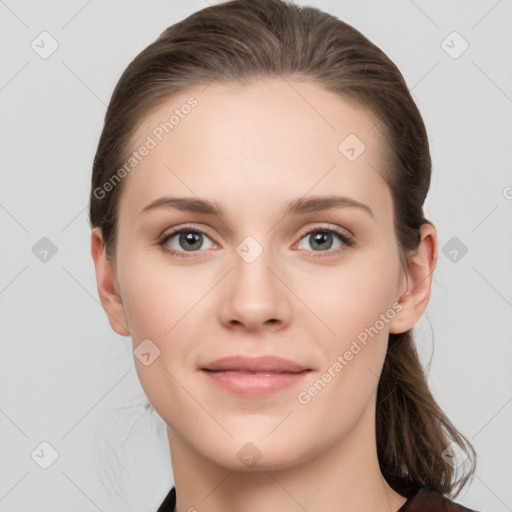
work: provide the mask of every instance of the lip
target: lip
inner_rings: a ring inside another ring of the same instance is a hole
[[[247,357],[243,356],[229,356],[217,360],[207,364],[201,369],[205,370],[220,371],[255,372],[284,373],[298,373],[310,369],[306,367],[290,360],[274,356]]]
[[[202,373],[212,382],[221,388],[239,396],[258,398],[267,396],[296,385],[303,380],[305,376],[310,374],[311,369],[287,359],[271,356],[266,356],[251,358],[240,356],[230,356],[213,361],[201,368]]]

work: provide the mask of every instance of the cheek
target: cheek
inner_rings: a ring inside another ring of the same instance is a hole
[[[389,322],[385,321],[383,326],[381,319],[382,314],[390,316],[394,313],[393,308],[398,277],[398,264],[394,264],[396,256],[391,253],[386,255],[383,250],[377,258],[373,255],[369,255],[358,260],[354,259],[354,263],[334,267],[327,272],[323,269],[317,271],[314,279],[300,292],[302,297],[308,297],[308,305],[329,328],[332,342],[327,344],[328,349],[334,346],[339,350],[344,348],[353,339],[377,323],[378,330],[387,331]],[[327,339],[329,339],[329,333],[326,329]]]
[[[147,367],[135,358],[136,368],[142,384],[152,402],[166,387],[158,384],[170,379],[166,386],[174,387],[170,374],[180,379],[192,365],[197,355],[198,346],[190,340],[202,340],[201,329],[202,322],[198,322],[198,314],[205,316],[202,308],[204,297],[211,285],[211,276],[204,273],[190,271],[192,267],[185,268],[172,267],[164,261],[148,263],[149,258],[142,253],[138,256],[134,254],[124,260],[120,270],[122,277],[123,304],[130,330],[134,351],[143,340],[149,339],[158,349],[158,356],[154,363]]]
[[[159,350],[151,353],[159,355],[147,365],[134,357],[138,377],[147,397],[160,416],[169,422],[172,418],[168,418],[170,402],[178,410],[186,410],[188,397],[179,384],[183,379],[184,368],[189,368],[189,361],[193,355],[188,342],[191,338],[196,338],[193,306],[205,292],[196,288],[184,274],[178,270],[171,271],[166,265],[148,265],[143,256],[138,259],[135,255],[124,261],[121,271],[124,269],[123,304],[128,321],[134,350],[138,347],[141,341],[149,339]],[[194,413],[198,415],[197,421],[201,420],[199,411],[190,410],[189,414],[194,421]]]
[[[392,289],[385,279],[378,283],[381,276],[380,271],[367,269],[364,279],[355,279],[352,272],[342,279],[331,275],[330,286],[337,287],[328,297],[317,303],[318,311],[322,310],[325,323],[334,331],[335,335],[328,334],[319,342],[319,348],[323,352],[325,364],[317,373],[314,378],[303,386],[297,395],[298,413],[297,418],[303,418],[311,432],[323,432],[324,442],[329,443],[348,434],[368,410],[369,405],[374,398],[387,349],[389,322],[394,316]]]
[[[154,265],[142,255],[124,259],[120,272],[122,276],[123,306],[129,322],[131,334],[135,345],[145,338],[153,339],[157,345],[172,333],[173,326],[185,313],[188,300],[194,294],[186,277],[178,271],[170,272],[169,268],[164,265]]]
[[[297,397],[300,404],[320,410],[329,409],[331,404],[337,404],[332,413],[337,425],[355,420],[375,391],[386,353],[390,321],[396,316],[395,297],[396,285],[399,274],[398,257],[392,246],[383,246],[380,251],[366,254],[351,264],[335,268],[327,275],[319,274],[314,281],[318,289],[324,293],[309,294],[311,307],[332,332],[321,337],[318,345],[324,356],[325,365],[311,384],[312,388],[304,387],[302,398]]]

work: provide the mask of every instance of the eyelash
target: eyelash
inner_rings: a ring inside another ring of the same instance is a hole
[[[326,253],[326,256],[330,256],[345,251],[349,247],[353,247],[357,245],[354,239],[337,229],[329,227],[316,227],[304,233],[300,238],[300,241],[307,236],[317,232],[335,234],[344,245],[344,246],[334,250],[322,251],[312,251],[312,252],[321,254],[314,255],[313,257],[326,257],[321,253]],[[185,226],[164,235],[159,239],[157,243],[164,252],[174,256],[186,258],[194,258],[197,256],[183,256],[182,252],[187,252],[185,251],[177,251],[171,248],[166,243],[177,234],[195,232],[206,236],[209,238],[207,234],[200,230],[192,227]],[[189,251],[191,254],[203,251]]]

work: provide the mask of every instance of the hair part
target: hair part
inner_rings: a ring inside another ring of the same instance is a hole
[[[94,191],[103,186],[123,164],[133,147],[135,131],[147,116],[172,97],[191,88],[216,82],[245,84],[263,78],[281,78],[309,81],[361,106],[373,114],[389,148],[382,175],[388,184],[393,198],[394,226],[403,266],[407,265],[407,254],[420,244],[420,227],[427,221],[422,208],[430,186],[431,162],[427,133],[420,113],[399,70],[384,52],[354,28],[335,17],[314,7],[302,7],[280,0],[234,0],[205,8],[166,29],[156,40],[137,55],[124,71],[114,91],[108,108],[93,165],[89,217],[91,225],[101,227],[107,256],[115,263],[119,199],[127,179],[122,180],[104,197],[98,198]],[[416,351],[411,331],[389,335],[389,344],[378,387],[376,418],[377,450],[382,473],[390,483],[396,481],[425,485],[444,494],[458,493],[474,472],[476,457],[474,449],[464,436],[458,432],[437,404],[430,390]],[[461,476],[444,457],[446,448],[453,443],[466,455],[470,463],[459,469]]]

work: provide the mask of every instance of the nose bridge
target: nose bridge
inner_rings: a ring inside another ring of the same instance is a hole
[[[259,235],[259,241],[253,235],[248,235],[235,247],[234,274],[234,280],[240,289],[236,291],[241,295],[252,301],[267,301],[276,295],[276,285],[275,278],[269,268],[273,268],[277,265],[275,252],[271,246],[271,237],[267,236]]]
[[[229,286],[223,302],[223,318],[225,322],[240,323],[253,328],[270,320],[282,322],[286,322],[289,306],[286,296],[286,288],[275,275],[278,271],[279,265],[277,251],[273,250],[271,243],[271,236],[260,235],[258,241],[255,236],[249,235],[244,238],[235,248],[233,256],[233,268]]]

